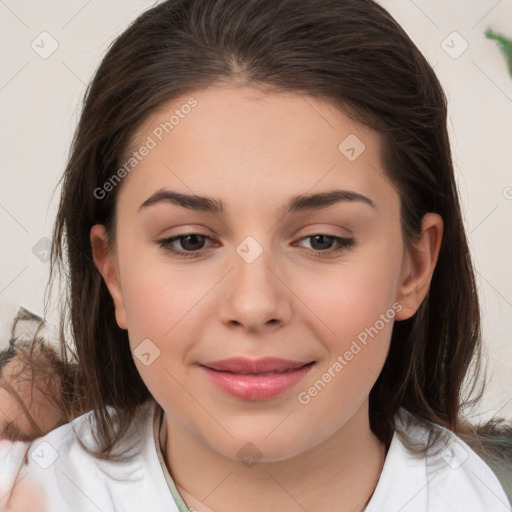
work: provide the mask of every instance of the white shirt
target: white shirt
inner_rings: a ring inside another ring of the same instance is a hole
[[[131,453],[133,458],[124,462],[103,461],[86,453],[76,440],[75,430],[87,445],[92,445],[91,413],[86,414],[30,443],[20,442],[0,441],[0,512],[142,512],[179,512],[186,509],[167,470],[161,467],[159,444],[156,440],[159,415],[152,402],[140,407],[140,417],[130,427],[129,433],[119,447],[120,453]],[[449,437],[439,455],[417,458],[410,455],[397,434],[393,436],[379,481],[365,512],[511,512],[509,501],[498,479],[482,459],[464,442],[448,430],[442,429]],[[426,440],[426,431],[415,425],[407,428],[407,433],[420,442]]]

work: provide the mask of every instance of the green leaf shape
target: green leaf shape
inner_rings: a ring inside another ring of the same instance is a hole
[[[485,35],[488,39],[496,41],[498,46],[504,55],[506,59],[509,73],[512,77],[512,39],[509,39],[502,35],[495,32],[489,29],[485,33]]]

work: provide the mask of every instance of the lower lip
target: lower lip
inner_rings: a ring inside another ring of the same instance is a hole
[[[309,371],[313,365],[309,364],[300,368],[280,373],[270,375],[238,374],[227,372],[217,371],[204,366],[200,366],[205,372],[213,383],[220,389],[226,393],[237,398],[248,400],[266,400],[277,396],[299,383]]]

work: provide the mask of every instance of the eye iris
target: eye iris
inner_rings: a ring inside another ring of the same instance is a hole
[[[181,244],[184,249],[189,250],[194,250],[201,249],[204,243],[204,237],[200,235],[195,234],[191,234],[181,238]],[[199,240],[199,243],[200,247],[194,246],[194,240],[197,244],[197,240]],[[188,242],[191,238],[192,240],[192,248]]]
[[[312,238],[312,245],[314,248],[319,250],[324,249],[329,249],[331,245],[333,238],[332,236],[322,235],[316,235],[310,238]],[[320,247],[315,247],[315,243],[319,240],[320,240]],[[327,239],[327,242],[325,242],[325,239]],[[323,245],[322,243],[323,240]]]

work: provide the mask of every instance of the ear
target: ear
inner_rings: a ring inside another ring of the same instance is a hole
[[[114,304],[117,324],[123,329],[127,329],[127,322],[126,313],[121,286],[120,286],[118,265],[116,256],[109,251],[107,243],[107,234],[104,225],[96,224],[91,228],[90,237],[94,261],[96,266],[101,274],[112,297]]]
[[[396,315],[396,320],[404,320],[413,316],[416,312],[424,299],[428,294],[432,277],[438,258],[443,232],[443,221],[440,215],[433,213],[427,213],[422,220],[422,231],[420,239],[411,247],[407,249],[402,267],[401,280],[397,300],[404,307]]]

